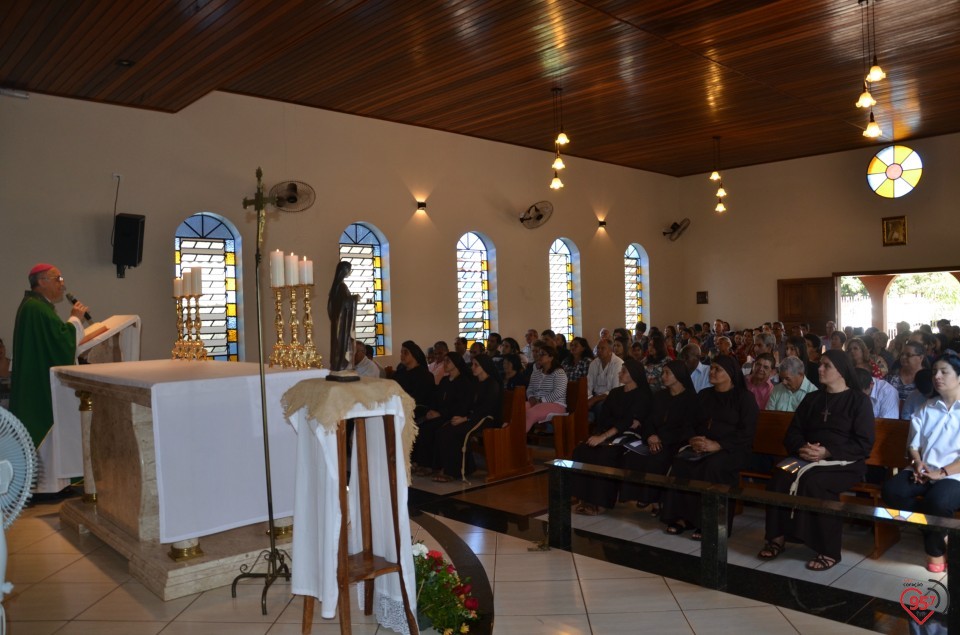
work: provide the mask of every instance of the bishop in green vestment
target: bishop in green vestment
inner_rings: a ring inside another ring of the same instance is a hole
[[[53,425],[52,397],[49,370],[54,366],[75,364],[76,348],[83,334],[81,318],[88,307],[78,302],[72,307],[70,318],[65,323],[57,314],[54,305],[62,300],[66,288],[59,269],[50,264],[37,264],[29,273],[30,291],[26,292],[17,312],[14,333],[10,410],[25,425],[38,449]]]

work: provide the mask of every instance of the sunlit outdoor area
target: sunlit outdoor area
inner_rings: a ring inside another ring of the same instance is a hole
[[[935,327],[937,320],[945,318],[956,324],[960,323],[960,281],[949,272],[930,272],[897,275],[890,284],[886,296],[886,323],[882,326],[887,333],[895,333],[897,323],[903,321],[909,323],[913,331],[924,323]],[[871,297],[858,276],[845,276],[840,278],[840,326],[865,327],[872,326],[872,301]]]

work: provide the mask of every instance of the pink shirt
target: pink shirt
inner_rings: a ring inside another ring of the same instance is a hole
[[[769,380],[763,383],[758,385],[752,382],[748,376],[746,383],[748,390],[753,394],[760,410],[765,410],[774,387],[773,383]]]

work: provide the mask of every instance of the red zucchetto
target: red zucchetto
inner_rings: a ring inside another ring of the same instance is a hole
[[[38,263],[30,270],[29,275],[33,275],[37,274],[53,269],[54,267],[53,265],[45,263]]]

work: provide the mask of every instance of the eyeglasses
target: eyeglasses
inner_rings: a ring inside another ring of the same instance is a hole
[[[62,282],[60,283],[64,282],[64,279],[62,275],[61,276],[57,276],[53,277],[49,276],[45,276],[44,278],[51,281]]]

